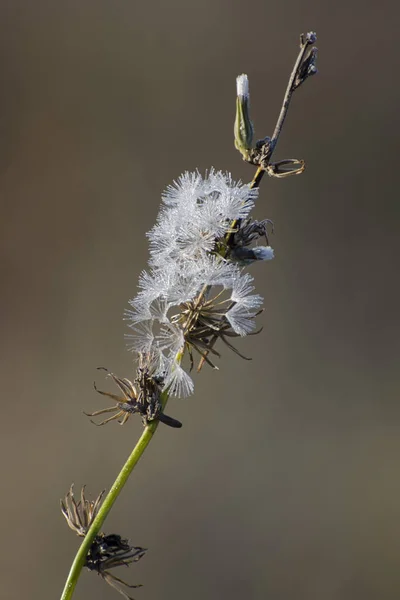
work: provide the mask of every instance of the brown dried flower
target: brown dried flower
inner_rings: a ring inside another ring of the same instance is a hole
[[[62,514],[63,514],[69,527],[77,533],[81,537],[85,537],[87,532],[96,516],[102,500],[105,490],[101,492],[94,502],[86,499],[85,494],[85,486],[82,487],[80,498],[78,502],[75,499],[72,484],[68,493],[66,494],[65,499],[60,501]]]
[[[179,428],[183,425],[177,420],[162,413],[161,393],[162,395],[163,381],[158,377],[152,377],[149,373],[148,368],[139,366],[134,383],[125,378],[120,378],[111,373],[109,375],[121,391],[122,396],[99,390],[94,383],[95,390],[101,394],[112,398],[117,403],[113,406],[90,413],[83,412],[84,414],[91,417],[107,413],[115,413],[111,416],[98,423],[93,422],[96,426],[101,426],[113,420],[117,420],[122,425],[128,420],[131,414],[141,414],[144,426],[151,422],[158,420],[169,426]],[[109,371],[102,367],[99,369]]]
[[[141,584],[135,585],[128,584],[113,574],[108,570],[121,566],[128,566],[132,563],[138,561],[146,552],[146,548],[131,546],[128,541],[117,534],[106,534],[101,532],[94,538],[86,558],[85,566],[88,570],[97,572],[107,583],[113,587],[127,600],[135,600],[124,591],[123,587],[132,588],[141,587]],[[61,510],[70,528],[81,537],[85,537],[99,510],[104,491],[99,494],[95,501],[88,501],[85,496],[85,485],[81,491],[80,500],[76,502],[73,491],[73,484],[61,503]]]

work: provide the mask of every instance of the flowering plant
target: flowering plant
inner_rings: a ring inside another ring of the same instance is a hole
[[[191,373],[197,356],[199,372],[205,363],[215,369],[220,352],[216,344],[220,342],[246,360],[232,340],[261,332],[256,329],[255,319],[262,311],[263,298],[254,292],[253,278],[245,268],[254,261],[269,261],[275,256],[268,237],[269,220],[257,221],[251,215],[264,174],[279,178],[303,173],[304,160],[286,159],[273,163],[272,159],[293,92],[310,76],[316,72],[316,35],[312,32],[300,37],[300,51],[290,78],[279,117],[272,137],[266,137],[253,144],[254,129],[249,112],[249,85],[247,74],[237,77],[236,117],[234,129],[235,145],[245,161],[257,167],[251,184],[236,183],[229,174],[212,169],[203,177],[198,173],[185,173],[164,191],[160,212],[155,225],[147,235],[150,243],[149,268],[140,275],[138,293],[130,302],[126,315],[130,330],[128,337],[130,349],[137,355],[138,364],[134,381],[109,373],[121,395],[97,390],[100,394],[113,398],[115,405],[87,414],[91,417],[111,413],[98,426],[117,419],[123,425],[132,414],[141,414],[144,431],[102,504],[103,492],[93,503],[86,500],[83,489],[79,503],[75,501],[72,488],[62,503],[62,511],[69,525],[83,540],[70,571],[61,599],[70,600],[83,566],[96,571],[126,598],[130,598],[124,589],[130,586],[109,572],[111,568],[136,562],[145,552],[144,548],[131,546],[127,540],[116,534],[105,535],[100,530],[118,495],[161,422],[175,428],[182,427],[180,422],[164,413],[168,398],[172,396],[184,397],[193,394],[194,385]]]

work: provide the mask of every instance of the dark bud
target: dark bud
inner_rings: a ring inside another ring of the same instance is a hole
[[[231,257],[237,262],[242,265],[249,264],[257,260],[254,253],[253,249],[244,247],[238,247],[232,249],[231,253]]]
[[[317,48],[313,47],[300,66],[300,67],[294,82],[294,89],[296,89],[309,77],[317,73],[316,61],[317,57]]]
[[[161,412],[158,416],[158,420],[166,425],[167,425],[174,428],[181,428],[183,424],[179,421]]]
[[[314,32],[308,32],[305,37],[305,40],[307,44],[311,44],[310,45],[315,43],[317,39],[316,33]]]

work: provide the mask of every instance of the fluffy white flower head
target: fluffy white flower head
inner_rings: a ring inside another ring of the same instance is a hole
[[[167,188],[162,197],[163,205],[155,225],[148,235],[150,242],[150,265],[164,267],[167,262],[198,260],[212,251],[215,240],[226,234],[232,221],[245,218],[254,206],[254,202],[258,195],[258,189],[250,189],[248,185],[234,182],[229,174],[218,172],[212,169],[204,180],[199,173],[185,173],[172,185]]]
[[[249,244],[258,236],[259,224],[249,230],[250,214],[259,191],[232,179],[230,175],[211,169],[204,179],[199,173],[185,173],[164,192],[162,205],[156,224],[148,234],[150,245],[149,270],[142,273],[139,282],[140,291],[130,303],[132,309],[126,312],[133,333],[129,336],[131,349],[146,357],[154,375],[164,380],[164,387],[171,395],[186,396],[194,391],[193,381],[180,362],[186,349],[193,365],[193,349],[209,364],[215,368],[208,355],[220,356],[213,346],[218,338],[239,355],[229,340],[234,337],[247,335],[254,330],[254,318],[260,311],[262,297],[253,294],[252,276],[244,273],[235,261],[234,255],[230,258],[227,240],[232,239],[232,223],[237,228],[245,224],[247,236],[239,236],[241,244]],[[258,260],[272,259],[272,248],[260,247]],[[220,254],[220,243],[226,249]]]

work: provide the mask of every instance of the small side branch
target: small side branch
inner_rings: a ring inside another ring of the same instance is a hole
[[[316,66],[317,48],[313,46],[316,40],[316,33],[310,32],[300,36],[300,51],[290,76],[280,112],[272,137],[266,137],[256,142],[255,147],[250,147],[249,141],[252,137],[253,129],[249,113],[249,96],[247,75],[240,75],[237,80],[238,87],[237,106],[241,107],[237,111],[235,125],[235,146],[242,154],[244,160],[258,168],[256,175],[252,183],[252,187],[258,186],[265,172],[272,177],[282,178],[290,175],[303,173],[305,166],[304,161],[299,159],[284,159],[274,163],[270,162],[274,152],[286,118],[293,92],[309,77],[317,72]]]
[[[311,75],[315,74],[317,71],[315,64],[317,51],[316,47],[309,48],[316,42],[316,34],[312,32],[305,34],[301,34],[300,39],[300,51],[290,76],[281,109],[270,144],[271,149],[270,158],[275,149],[288,111],[293,92]]]

